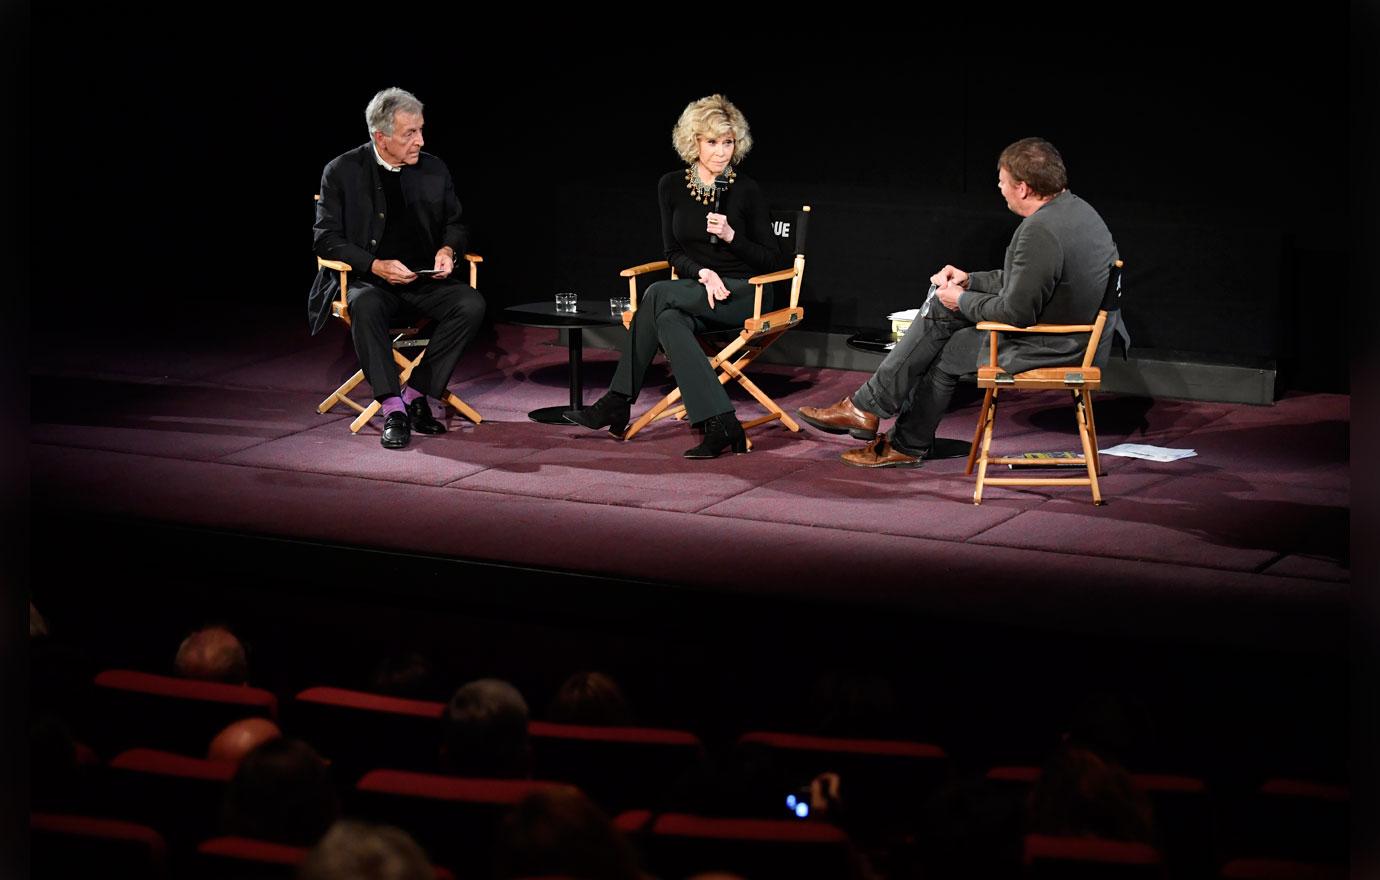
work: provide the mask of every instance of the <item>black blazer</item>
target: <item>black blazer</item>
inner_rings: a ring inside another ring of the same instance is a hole
[[[314,227],[314,252],[319,257],[348,263],[358,279],[373,278],[370,271],[385,224],[386,198],[378,175],[386,172],[377,164],[372,143],[367,143],[332,160],[323,171]],[[423,151],[417,164],[402,166],[400,183],[405,202],[413,212],[430,251],[449,244],[459,261],[468,241],[467,228],[460,223],[461,207],[456,196],[448,167],[437,157]],[[339,295],[338,273],[332,270],[319,271],[309,293],[308,318],[313,336],[328,322],[332,303]]]

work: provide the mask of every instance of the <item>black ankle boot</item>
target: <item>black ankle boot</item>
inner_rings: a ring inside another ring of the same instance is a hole
[[[704,439],[699,445],[683,453],[684,457],[690,459],[709,459],[718,457],[725,449],[731,448],[736,455],[748,452],[746,437],[741,425],[733,413],[709,417],[704,423]]]
[[[581,426],[592,429],[608,428],[610,433],[620,439],[629,422],[631,399],[610,390],[591,406],[576,410],[567,410],[563,414],[568,421]]]

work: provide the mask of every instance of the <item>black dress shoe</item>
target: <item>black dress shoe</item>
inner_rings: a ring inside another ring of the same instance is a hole
[[[591,429],[598,429],[607,427],[612,435],[621,439],[629,421],[631,400],[621,395],[611,391],[601,397],[596,403],[578,410],[567,410],[562,414],[569,422]]]
[[[741,425],[733,413],[709,417],[704,424],[704,438],[700,445],[684,452],[683,456],[688,459],[710,459],[718,457],[725,449],[731,449],[736,455],[748,452],[746,437]]]
[[[385,417],[381,445],[387,449],[403,449],[409,444],[411,437],[411,428],[407,412],[395,411],[390,413]]]
[[[422,434],[429,435],[435,435],[445,433],[446,429],[443,423],[435,418],[425,396],[421,396],[413,400],[407,407],[407,413],[410,419],[412,429]]]

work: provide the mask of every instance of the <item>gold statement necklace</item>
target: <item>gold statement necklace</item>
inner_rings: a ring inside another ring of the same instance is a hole
[[[715,193],[715,187],[713,182],[706,184],[702,182],[696,171],[695,165],[691,163],[686,172],[686,188],[690,191],[691,197],[702,204],[707,205],[712,203]],[[724,175],[727,179],[729,187],[736,181],[736,174],[731,167],[725,170]]]

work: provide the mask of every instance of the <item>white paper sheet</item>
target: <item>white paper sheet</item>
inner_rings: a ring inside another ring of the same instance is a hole
[[[1196,456],[1196,451],[1191,449],[1175,449],[1143,444],[1124,443],[1107,449],[1101,450],[1099,454],[1128,457],[1160,462],[1170,462]]]

